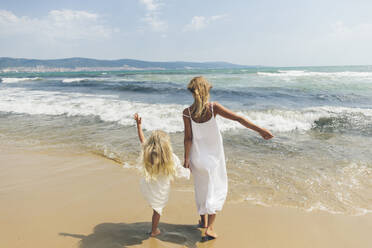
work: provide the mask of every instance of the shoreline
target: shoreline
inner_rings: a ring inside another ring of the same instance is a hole
[[[306,212],[300,209],[281,207],[266,207],[254,205],[247,202],[225,204],[223,211],[217,215],[216,228],[219,238],[205,243],[200,242],[204,230],[196,228],[198,217],[195,205],[193,192],[182,191],[173,186],[168,204],[160,221],[160,229],[164,232],[157,238],[150,238],[145,234],[151,226],[151,209],[144,200],[139,189],[139,174],[134,169],[122,169],[117,163],[93,154],[73,154],[56,151],[32,151],[11,147],[0,147],[0,228],[1,235],[0,247],[79,247],[83,248],[104,247],[266,247],[328,247],[351,247],[366,248],[372,246],[372,214],[357,216],[336,215],[321,211]]]

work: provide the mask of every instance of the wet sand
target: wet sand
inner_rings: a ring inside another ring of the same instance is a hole
[[[306,212],[293,208],[265,207],[242,203],[226,204],[224,210],[217,217],[216,230],[220,236],[217,240],[202,242],[203,229],[198,229],[195,224],[198,217],[192,192],[178,191],[176,186],[172,190],[169,203],[161,219],[160,229],[164,232],[157,238],[149,238],[145,233],[150,229],[152,211],[141,196],[138,183],[140,176],[135,169],[123,169],[115,162],[90,154],[71,154],[52,151],[36,152],[0,146],[0,247],[56,247],[106,248],[119,247],[266,247],[300,248],[309,247],[326,248],[337,247],[368,248],[372,247],[372,214],[357,216],[334,215],[326,212]]]

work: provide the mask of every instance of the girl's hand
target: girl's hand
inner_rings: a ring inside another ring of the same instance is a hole
[[[274,137],[271,132],[266,129],[262,128],[259,132],[260,135],[266,140],[268,140]]]
[[[137,125],[141,125],[142,118],[137,114],[139,113],[135,113],[134,116],[135,121],[136,119]]]
[[[135,113],[134,116],[134,120],[136,121],[137,125],[137,130],[139,139],[142,145],[143,143],[144,145],[145,139],[141,125],[142,118],[137,114],[139,113]]]

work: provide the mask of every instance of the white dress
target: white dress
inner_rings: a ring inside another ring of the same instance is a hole
[[[170,189],[171,177],[164,175],[158,175],[156,179],[151,179],[141,178],[140,185],[141,191],[144,197],[151,207],[158,213],[162,216],[162,211],[166,204],[168,200]],[[175,169],[175,177],[179,178],[183,178],[190,179],[190,170],[183,167],[178,157],[173,153],[173,158]]]
[[[192,126],[192,144],[190,154],[190,162],[191,172],[194,178],[195,196],[197,208],[200,215],[209,214],[214,214],[218,211],[221,211],[227,195],[228,183],[226,169],[225,158],[222,137],[217,124],[213,111],[213,104],[211,104],[212,115],[211,119],[203,123],[194,122],[191,117],[190,109],[188,109]]]

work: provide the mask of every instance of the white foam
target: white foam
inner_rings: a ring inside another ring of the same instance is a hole
[[[286,132],[295,130],[299,130],[303,131],[308,130],[312,128],[315,120],[317,120],[322,117],[329,116],[327,113],[323,112],[314,111],[310,109],[306,111],[286,110],[273,109],[275,110],[258,111],[254,111],[238,112],[238,114],[243,116],[260,126],[270,129],[272,131]],[[219,118],[219,125],[222,131],[226,131],[232,129],[243,128],[240,123],[235,122],[231,122],[230,120]]]
[[[128,82],[135,80],[134,78],[129,78],[111,77],[99,77],[83,78],[77,77],[79,78],[66,78],[62,79],[62,83],[75,83],[91,81],[96,81],[109,82],[113,82],[130,81]]]
[[[314,211],[325,211],[334,214],[363,215],[372,212],[371,199],[367,198],[372,184],[371,178],[372,170],[371,164],[367,162],[333,163],[331,167],[326,166],[306,165],[311,161],[304,161],[304,165],[296,162],[296,166],[278,165],[273,167],[269,166],[269,170],[258,171],[259,167],[252,168],[245,176],[249,178],[249,174],[254,173],[256,179],[249,182],[250,186],[248,190],[242,192],[244,199],[258,205],[275,206],[282,206],[299,208],[309,212]]]
[[[345,78],[343,77],[354,78],[363,78],[372,79],[372,72],[357,72],[353,71],[331,72],[316,72],[312,71],[294,70],[278,70],[278,72],[257,72],[257,75],[261,76],[274,77],[311,77],[315,76],[320,77]]]
[[[309,212],[318,211],[322,211],[337,215],[341,215],[362,216],[371,213],[372,213],[372,209],[363,208],[354,206],[347,204],[347,208],[342,211],[333,209],[331,206],[329,206],[327,202],[322,202],[318,201],[307,207],[300,206],[288,205],[285,204],[272,201],[269,203],[267,203],[260,197],[249,196],[251,195],[248,196],[243,199],[256,205],[267,207],[278,206],[282,207],[297,208],[301,209],[304,211]]]
[[[160,129],[169,132],[178,132],[183,131],[182,111],[186,106],[178,104],[153,104],[121,100],[112,95],[101,95],[44,91],[30,91],[20,88],[1,89],[0,107],[0,111],[35,115],[39,114],[52,115],[85,116],[98,116],[102,121],[117,122],[125,126],[134,125],[133,117],[133,113],[138,112],[145,119],[143,127],[148,130]],[[354,114],[358,113],[370,117],[372,116],[372,109],[351,108],[326,106],[324,107],[318,107],[306,108],[299,110],[285,110],[275,109],[258,111],[256,110],[237,112],[241,115],[247,118],[256,124],[275,132],[304,131],[311,129],[316,121],[320,118],[335,117],[346,114]],[[219,127],[223,131],[240,128],[244,128],[241,124],[219,117],[217,119]]]
[[[370,117],[372,116],[372,109],[353,108],[328,106],[323,106],[321,107],[312,107],[299,110],[287,110],[275,109],[260,111],[249,111],[239,112],[237,113],[247,118],[258,125],[270,129],[271,131],[286,132],[297,130],[298,131],[305,131],[314,127],[314,122],[322,118],[336,117],[341,115],[360,114]],[[220,118],[219,125],[222,131],[226,131],[230,129],[243,128],[240,124],[226,119]]]
[[[67,79],[63,79],[62,82],[64,83],[68,83],[81,82],[85,82],[89,80],[89,78],[65,78]]]
[[[41,80],[43,79],[39,77],[35,77],[33,78],[1,78],[1,82],[4,83],[16,83],[30,81]]]
[[[24,113],[34,115],[43,114],[50,115],[87,116],[97,116],[104,121],[108,121],[117,122],[123,125],[134,125],[133,114],[138,111],[146,121],[144,121],[143,127],[148,130],[161,129],[170,132],[183,131],[182,116],[183,105],[173,104],[148,104],[115,99],[111,96],[87,94],[55,92],[33,91],[29,91],[19,88],[3,89],[0,100],[0,111],[19,113]]]

